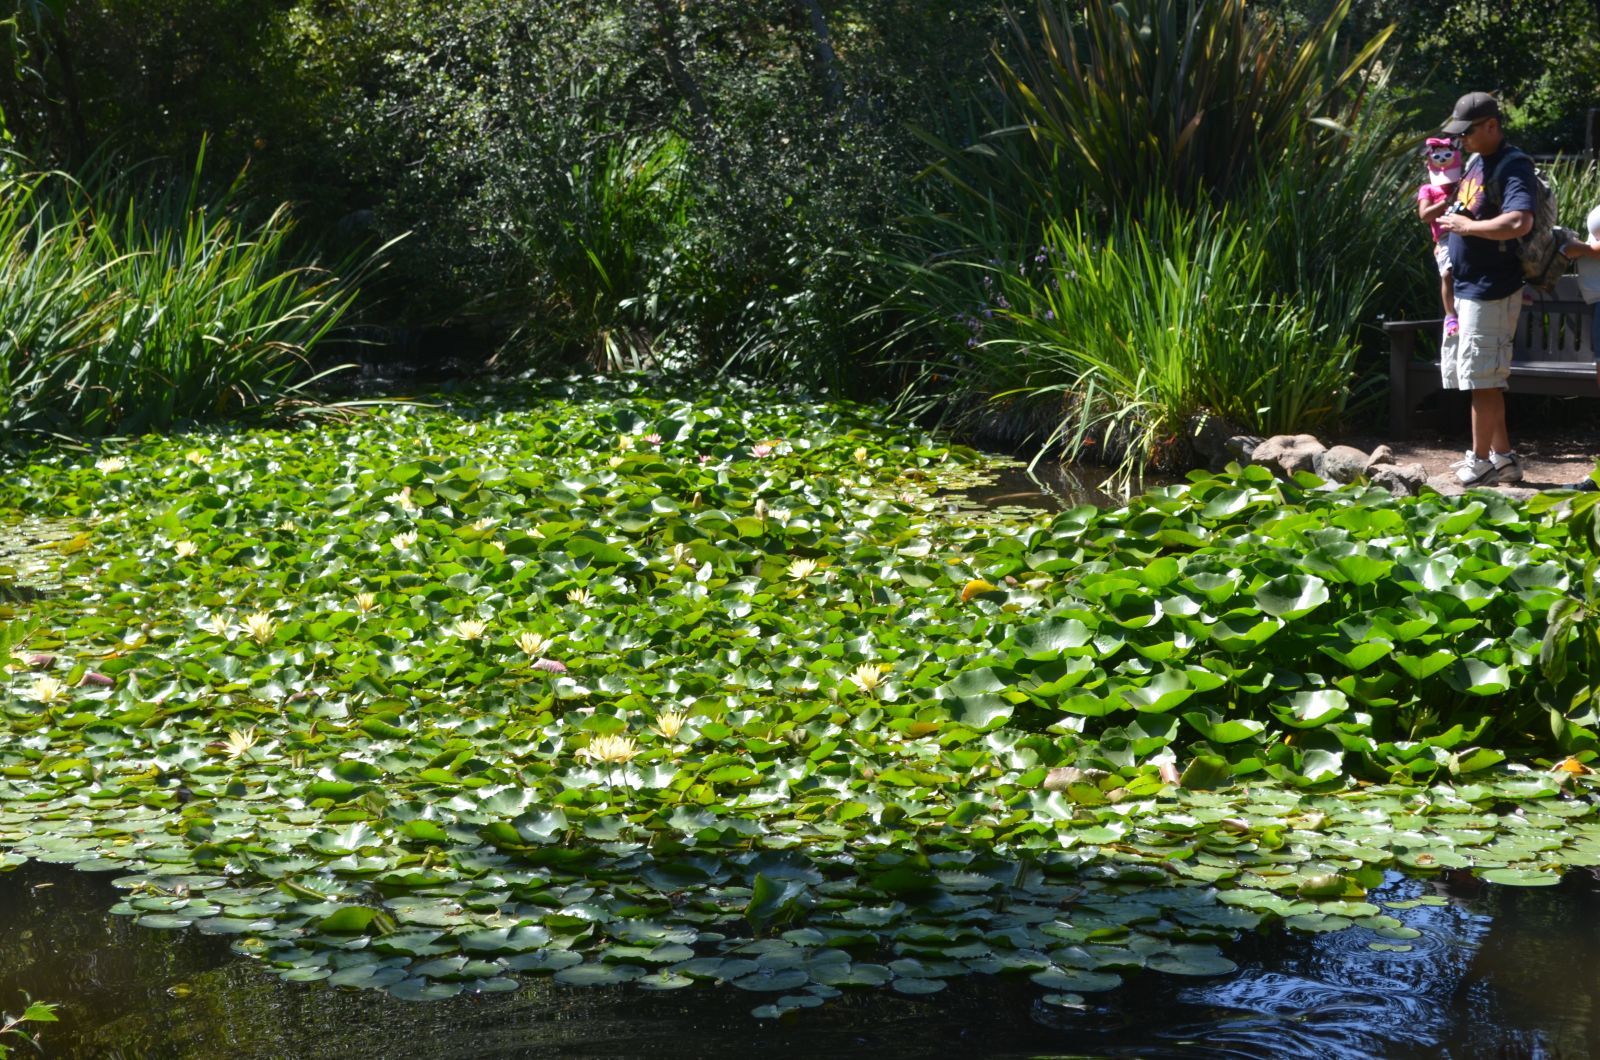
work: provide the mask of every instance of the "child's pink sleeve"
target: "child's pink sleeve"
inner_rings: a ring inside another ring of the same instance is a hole
[[[1418,187],[1417,198],[1420,203],[1431,205],[1449,198],[1449,192],[1446,188],[1430,184],[1424,184]]]

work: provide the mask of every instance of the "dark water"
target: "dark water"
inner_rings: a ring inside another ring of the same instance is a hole
[[[534,978],[515,994],[458,997],[441,1003],[407,1003],[380,994],[282,982],[251,961],[233,956],[223,939],[142,928],[105,912],[116,897],[107,877],[34,863],[0,877],[0,1009],[19,1010],[22,991],[61,1003],[61,1024],[45,1026],[41,1042],[48,1057],[167,1058],[358,1058],[851,1056],[930,1057],[1584,1057],[1600,1055],[1600,885],[1588,874],[1572,874],[1559,887],[1524,889],[1392,879],[1375,901],[1446,894],[1447,905],[1394,911],[1423,934],[1408,952],[1374,952],[1364,930],[1312,936],[1273,931],[1244,938],[1229,949],[1241,970],[1228,976],[1198,980],[1145,972],[1111,994],[1087,995],[1084,1010],[1053,1009],[1026,978],[973,977],[926,1001],[876,991],[855,992],[776,1024],[748,1014],[766,996],[704,986],[659,995],[627,988],[577,989]]]
[[[1086,504],[1101,508],[1116,508],[1128,503],[1128,495],[1105,486],[1112,469],[1089,465],[1069,465],[1043,460],[1031,468],[1027,464],[1000,457],[1004,461],[988,470],[988,484],[956,490],[951,496],[961,498],[964,507],[987,510],[1003,514],[1020,509],[1055,512]],[[1137,484],[1144,490],[1187,480],[1183,478],[1150,473]]]

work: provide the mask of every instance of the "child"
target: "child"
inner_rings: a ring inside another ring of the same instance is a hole
[[[1459,329],[1455,308],[1452,271],[1448,243],[1437,219],[1444,214],[1455,196],[1463,171],[1461,153],[1454,140],[1447,137],[1433,137],[1426,140],[1424,155],[1429,175],[1428,182],[1421,185],[1417,193],[1419,217],[1429,224],[1434,242],[1434,257],[1441,279],[1441,297],[1445,313],[1444,335],[1455,335]]]
[[[1595,356],[1597,384],[1600,384],[1600,205],[1588,213],[1587,222],[1589,242],[1574,241],[1563,247],[1563,253],[1570,259],[1575,259],[1579,286],[1584,299],[1592,308],[1590,335],[1591,348]],[[1572,488],[1587,491],[1600,489],[1592,478],[1575,483]]]

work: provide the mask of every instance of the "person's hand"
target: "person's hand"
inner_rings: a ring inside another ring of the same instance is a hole
[[[1445,231],[1465,234],[1467,226],[1472,220],[1461,212],[1446,213],[1438,221],[1439,227]]]

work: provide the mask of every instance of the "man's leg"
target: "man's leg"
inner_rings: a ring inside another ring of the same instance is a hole
[[[1483,301],[1462,298],[1457,300],[1461,329],[1459,343],[1460,372],[1466,376],[1466,387],[1472,390],[1472,450],[1480,458],[1487,458],[1491,451],[1503,454],[1510,453],[1509,434],[1505,415],[1504,392],[1509,376],[1512,349],[1522,304],[1520,291],[1503,299]]]
[[[1491,451],[1503,454],[1511,452],[1506,419],[1504,398],[1505,390],[1498,388],[1485,388],[1471,390],[1471,423],[1473,452],[1484,459]]]

